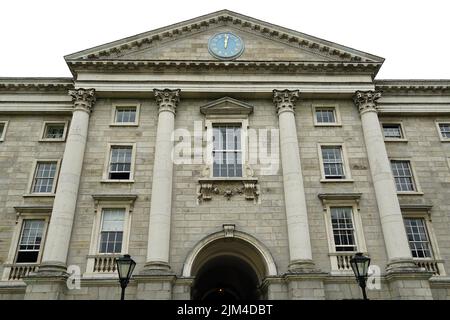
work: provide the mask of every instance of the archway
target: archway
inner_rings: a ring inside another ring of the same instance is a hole
[[[259,290],[264,278],[269,275],[273,276],[276,275],[276,268],[272,258],[269,252],[259,241],[245,233],[239,232],[235,232],[232,237],[225,237],[223,233],[217,233],[209,236],[201,241],[191,252],[186,261],[183,271],[183,275],[187,277],[194,277],[193,284],[191,290],[191,298],[195,300],[217,301],[248,300],[254,300],[263,298],[263,294]]]

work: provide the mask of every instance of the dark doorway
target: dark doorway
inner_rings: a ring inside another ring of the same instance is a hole
[[[259,282],[257,275],[251,266],[245,261],[238,257],[230,255],[225,255],[212,258],[204,263],[197,274],[192,291],[192,297],[194,300],[215,301],[255,300],[259,299],[260,295],[258,290]]]

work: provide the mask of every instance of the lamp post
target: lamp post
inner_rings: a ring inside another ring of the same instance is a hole
[[[368,274],[368,270],[370,263],[370,258],[366,256],[364,256],[361,252],[357,253],[351,258],[350,263],[354,273],[357,281],[362,290],[364,300],[368,300],[366,293],[366,285]]]
[[[125,288],[126,288],[128,284],[136,264],[134,260],[130,257],[131,256],[127,254],[122,257],[118,258],[116,261],[117,269],[119,276],[119,280],[121,287],[122,291],[121,292],[121,300],[124,300],[125,296]]]

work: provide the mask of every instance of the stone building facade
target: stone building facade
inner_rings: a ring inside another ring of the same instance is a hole
[[[450,80],[378,80],[374,78],[385,59],[229,11],[224,10],[65,56],[73,78],[0,78],[0,299],[118,299],[120,294],[115,267],[116,258],[128,253],[138,263],[126,292],[128,299],[359,299],[361,294],[348,261],[358,251],[370,256],[372,266],[368,293],[369,299],[446,299],[450,298],[450,150]]]

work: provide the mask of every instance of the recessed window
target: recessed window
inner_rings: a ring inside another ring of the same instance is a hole
[[[316,122],[319,124],[329,124],[336,123],[336,121],[335,108],[316,107],[315,110]]]
[[[45,161],[38,161],[36,165],[31,188],[31,193],[50,193],[54,192],[54,187],[55,179],[57,168],[57,161],[53,161],[49,162]]]
[[[109,171],[108,178],[112,180],[129,180],[131,175],[131,167],[133,146],[112,146],[111,149],[110,158]]]
[[[432,258],[432,251],[425,220],[422,218],[405,218],[404,222],[409,243],[412,255],[415,258]]]
[[[0,141],[3,141],[5,136],[8,123],[7,121],[0,121]]]
[[[325,179],[345,179],[344,165],[343,161],[342,148],[341,146],[322,146],[321,149],[322,158],[324,175]]]
[[[391,160],[391,166],[396,186],[397,191],[402,192],[407,192],[416,191],[413,175],[411,167],[410,161],[406,160]]]
[[[383,129],[384,138],[388,140],[391,139],[402,139],[404,138],[402,130],[401,124],[390,123],[386,123],[382,125]]]
[[[42,131],[40,141],[57,142],[60,142],[65,140],[68,122],[48,121],[44,122]]]
[[[99,253],[120,253],[122,250],[124,228],[125,208],[113,208],[111,209],[103,209],[102,216],[102,223],[100,235],[99,248]]]
[[[347,251],[356,251],[356,243],[355,238],[354,227],[352,217],[352,207],[331,207],[330,209],[334,243],[336,252]]]
[[[213,125],[213,177],[242,177],[242,157],[241,134],[241,124],[221,124],[219,125]]]
[[[138,125],[140,105],[138,104],[121,104],[119,105],[114,105],[113,109],[112,120],[111,126],[136,126]]]
[[[441,139],[450,139],[450,123],[439,123],[438,125],[441,136]]]
[[[38,262],[39,255],[43,239],[43,235],[45,223],[45,220],[33,220],[23,220],[22,229],[16,257],[16,263],[34,263]]]

